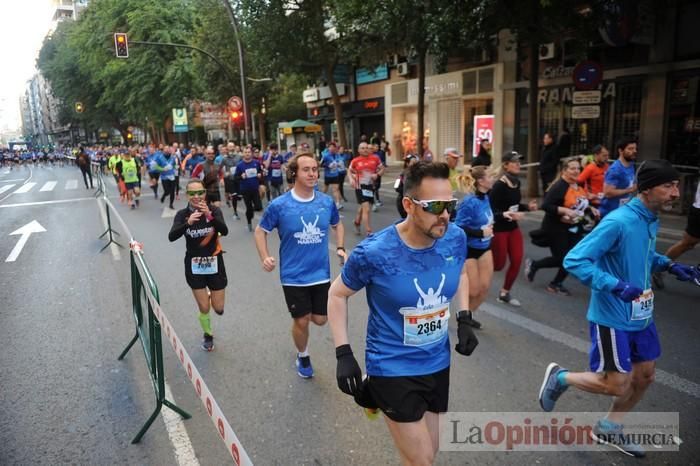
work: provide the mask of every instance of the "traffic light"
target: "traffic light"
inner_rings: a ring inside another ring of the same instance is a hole
[[[240,123],[242,119],[242,112],[238,111],[231,111],[230,114],[231,121],[236,124]]]
[[[84,107],[82,103],[80,102],[76,102],[75,105],[75,109],[76,113],[81,113],[84,111]]]
[[[119,58],[128,58],[128,37],[126,33],[114,33],[115,48],[116,56]]]
[[[130,142],[133,138],[133,134],[132,132],[128,132],[127,134],[127,138]]]

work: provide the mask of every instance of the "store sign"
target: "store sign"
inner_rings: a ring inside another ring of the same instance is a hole
[[[600,104],[602,97],[602,92],[599,90],[594,90],[590,91],[574,91],[572,100],[573,104],[577,105],[581,105]]]
[[[376,100],[371,100],[369,101],[365,101],[363,104],[363,108],[366,110],[377,110],[380,106],[380,102]]]
[[[687,132],[700,132],[700,118],[687,118],[684,124],[684,131]]]
[[[305,103],[314,102],[318,100],[319,100],[319,89],[317,88],[310,88],[312,89],[308,89],[303,92],[303,102]]]
[[[541,103],[573,102],[573,95],[577,92],[573,86],[566,87],[556,87],[541,89],[538,92],[538,101]],[[607,83],[603,83],[598,86],[598,89],[601,93],[601,99],[614,98],[616,94],[615,82],[609,82]]]
[[[389,72],[388,68],[386,64],[380,65],[373,69],[367,68],[358,68],[355,72],[355,80],[357,85],[360,85],[380,81],[385,80],[389,78]]]
[[[548,66],[542,71],[541,76],[544,79],[551,79],[567,77],[571,77],[574,73],[574,67],[565,67],[562,65],[557,66]]]
[[[571,119],[596,119],[600,117],[600,105],[585,105],[583,106],[575,106],[571,108]]]
[[[482,139],[487,139],[492,145],[494,138],[494,122],[495,120],[494,115],[478,115],[474,117],[474,129],[473,133],[474,135],[473,150],[472,154],[475,156],[478,154],[480,145]]]
[[[186,108],[172,108],[173,122],[173,132],[177,133],[181,133],[188,132],[188,123],[187,112]]]

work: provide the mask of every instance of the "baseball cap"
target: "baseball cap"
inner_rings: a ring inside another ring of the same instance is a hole
[[[461,158],[463,156],[458,152],[457,148],[449,147],[445,149],[443,153],[445,156],[449,156],[457,158]]]
[[[523,157],[522,155],[515,151],[508,151],[503,154],[502,159],[502,163],[520,161]]]

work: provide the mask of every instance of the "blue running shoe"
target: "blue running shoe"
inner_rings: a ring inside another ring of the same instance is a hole
[[[297,356],[296,361],[297,374],[303,378],[309,378],[313,377],[314,371],[313,373],[313,368],[310,361],[310,357],[308,356],[303,357]]]
[[[623,433],[623,425],[612,422],[606,419],[601,419],[596,424],[590,434],[593,440],[601,444],[608,445],[627,455],[640,458],[645,456],[645,451],[639,444],[635,442],[633,438],[629,437]]]
[[[544,379],[539,392],[539,402],[542,409],[547,412],[551,412],[553,409],[558,399],[568,388],[568,386],[563,386],[559,381],[557,376],[560,372],[565,370],[557,364],[553,362],[546,368]]]

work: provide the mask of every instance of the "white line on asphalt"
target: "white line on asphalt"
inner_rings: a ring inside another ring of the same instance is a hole
[[[33,175],[33,171],[31,167],[29,170],[30,170],[29,177],[25,180],[23,184],[25,184],[30,181]],[[4,198],[0,199],[0,203],[1,202],[5,200],[14,194],[14,192],[10,192],[12,193],[8,193]]]
[[[86,197],[84,198],[79,198],[59,200],[43,201],[31,202],[10,204],[0,205],[0,208],[23,207],[53,204],[67,203],[83,201],[92,200],[96,198],[90,197]]]
[[[48,191],[52,191],[55,187],[57,183],[56,181],[49,181],[45,183],[40,190],[40,192]]]
[[[10,182],[25,181],[25,179],[23,178],[19,179],[1,179],[0,181],[1,183]]]
[[[74,179],[72,180],[68,180],[65,185],[65,189],[68,190],[77,189],[78,183],[78,181]]]
[[[170,218],[175,217],[175,216],[177,212],[175,209],[171,209],[168,207],[164,207],[161,217],[162,218]]]
[[[15,194],[21,194],[29,192],[37,183],[33,182],[23,184],[20,188],[15,191]]]
[[[97,204],[105,231],[110,227],[107,220],[104,201],[100,198],[97,199]],[[113,260],[117,261],[121,261],[121,255],[119,249],[117,245],[111,242],[110,246],[110,250],[112,254]]]
[[[197,466],[200,464],[195,454],[192,444],[181,416],[169,408],[163,407],[161,413],[168,435],[173,446],[176,460],[179,465],[184,466]],[[174,397],[166,380],[165,385],[165,398],[175,403]]]
[[[590,346],[590,342],[558,330],[528,318],[489,303],[483,303],[480,308],[489,314],[518,326],[543,337],[551,341],[559,343],[570,348],[587,354]],[[656,371],[656,381],[662,384],[696,398],[700,398],[700,385],[694,382],[657,368]]]
[[[9,184],[11,185],[7,185],[0,187],[0,194],[1,194],[15,186],[15,184]]]

